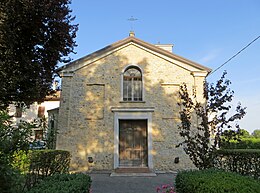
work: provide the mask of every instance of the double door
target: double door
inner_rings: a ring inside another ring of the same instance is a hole
[[[119,120],[119,166],[122,167],[147,167],[148,160],[147,141],[147,120]]]

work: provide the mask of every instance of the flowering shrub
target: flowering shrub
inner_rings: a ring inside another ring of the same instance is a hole
[[[174,189],[173,185],[167,184],[163,184],[165,185],[158,186],[156,189],[157,193],[176,193],[174,190]]]

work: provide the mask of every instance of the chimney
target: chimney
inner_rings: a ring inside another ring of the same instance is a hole
[[[175,45],[171,44],[155,44],[155,46],[170,52],[172,53],[173,51],[173,46]]]

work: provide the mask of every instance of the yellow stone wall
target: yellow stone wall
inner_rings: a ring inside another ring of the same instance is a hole
[[[180,107],[176,104],[179,100],[178,93],[179,85],[184,82],[187,84],[190,92],[195,85],[198,97],[202,94],[202,84],[205,77],[198,77],[194,78],[190,71],[150,52],[134,45],[129,45],[121,49],[80,69],[75,71],[73,76],[64,76],[62,80],[62,90],[61,103],[59,113],[59,132],[57,142],[57,149],[62,149],[69,150],[72,155],[71,169],[76,171],[97,170],[113,170],[114,148],[114,114],[111,110],[112,107],[152,107],[155,109],[152,115],[152,149],[154,170],[159,170],[168,171],[173,170],[186,169],[194,167],[189,159],[182,149],[182,147],[176,148],[176,146],[181,140],[177,127],[179,123],[179,113]],[[125,102],[121,102],[121,74],[125,67],[132,64],[137,65],[143,70],[144,92],[144,102],[137,103]],[[174,164],[174,157],[180,157],[180,163]],[[88,157],[93,157],[94,163],[88,163]]]

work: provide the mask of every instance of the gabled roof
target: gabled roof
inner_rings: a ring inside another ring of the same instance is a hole
[[[74,69],[69,71],[73,71],[77,69],[83,67],[80,64],[89,60],[95,60],[95,58],[99,58],[99,56],[106,55],[104,54],[112,52],[115,50],[121,47],[130,43],[133,43],[141,46],[159,54],[161,54],[172,59],[180,61],[198,69],[200,71],[205,71],[210,74],[211,70],[211,69],[202,65],[177,55],[158,47],[154,45],[141,40],[133,36],[129,36],[129,37],[114,43],[103,48],[91,54],[85,56],[72,62],[57,69],[57,72],[65,71],[70,68]],[[73,66],[78,66],[75,68],[73,68]]]

